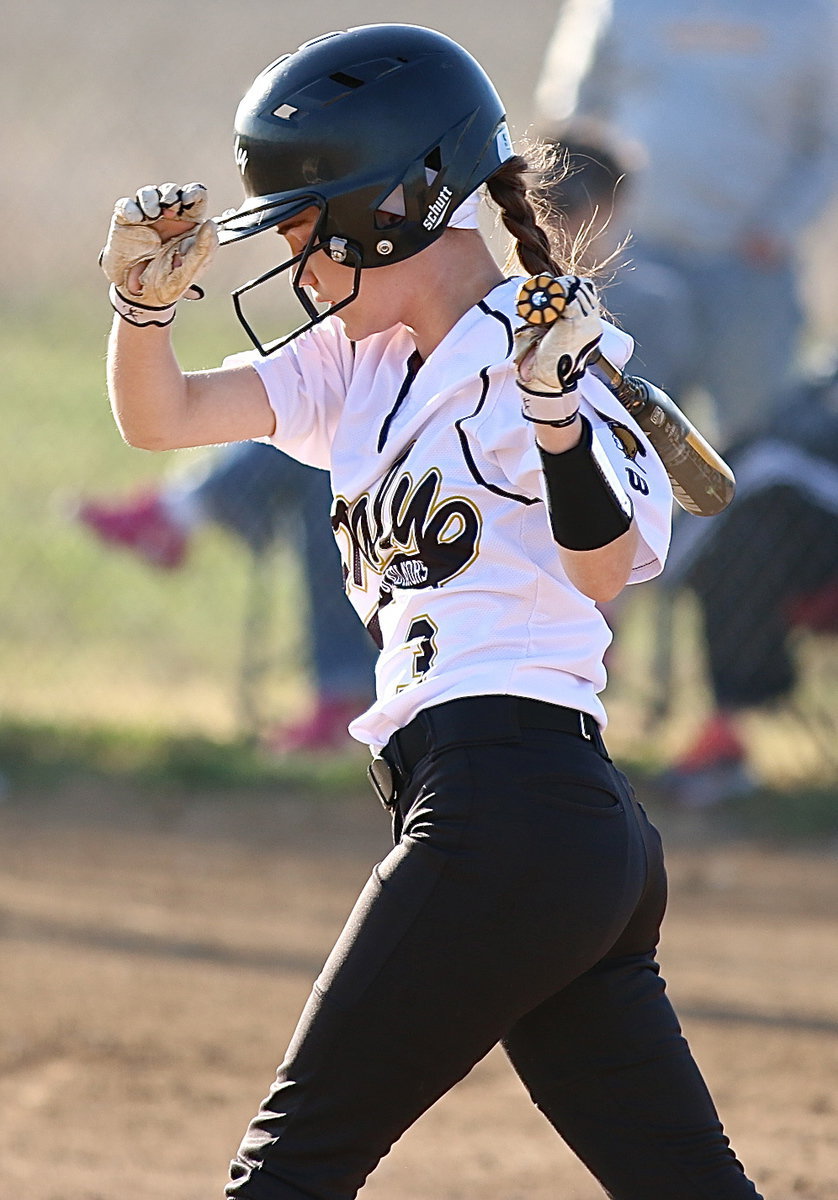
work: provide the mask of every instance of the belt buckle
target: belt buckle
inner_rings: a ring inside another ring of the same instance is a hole
[[[388,811],[392,810],[395,804],[396,796],[396,779],[393,769],[388,761],[382,755],[376,755],[367,768],[367,774],[374,791],[383,807]]]

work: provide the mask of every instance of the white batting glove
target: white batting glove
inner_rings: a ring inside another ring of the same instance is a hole
[[[182,298],[197,299],[204,294],[194,281],[208,268],[218,243],[216,225],[207,218],[207,192],[203,184],[193,183],[180,187],[172,183],[142,187],[134,197],[124,197],[116,202],[106,244],[100,257],[100,264],[111,284],[110,297],[115,310],[130,323],[164,325],[173,321],[175,304]]]
[[[577,388],[591,358],[597,351],[603,332],[597,291],[590,279],[574,276],[552,277],[540,276],[523,287],[519,300],[519,312],[527,317],[527,323],[516,330],[514,358],[517,371],[517,383],[522,395],[522,413],[527,420],[556,427],[568,425],[574,420],[579,407]],[[551,311],[544,317],[537,306],[543,295],[537,286],[546,281],[544,302]],[[561,301],[556,316],[554,299],[558,296]],[[531,291],[524,297],[527,287]]]

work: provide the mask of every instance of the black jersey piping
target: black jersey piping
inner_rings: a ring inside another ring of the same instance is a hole
[[[468,442],[468,436],[462,427],[463,422],[477,416],[484,404],[488,393],[489,386],[488,367],[484,367],[479,372],[482,383],[481,395],[477,406],[472,413],[454,422],[460,442],[465,462],[472,476],[478,484],[495,494],[528,506],[542,502],[540,498],[524,496],[504,489],[486,480],[479,471]]]
[[[410,388],[423,362],[422,356],[415,349],[408,358],[406,366],[406,373],[393,406],[385,418],[378,437],[377,452],[381,453],[386,443],[391,425],[405,399]]]
[[[511,323],[504,313],[494,309],[487,305],[484,299],[478,302],[478,306],[483,312],[499,321],[504,327],[507,337],[507,356],[513,352],[514,346],[514,337]]]
[[[541,503],[540,498],[528,497],[509,491],[487,481],[479,471],[470,448],[467,435],[462,427],[463,422],[476,416],[481,410],[485,402],[489,389],[488,367],[484,367],[479,372],[482,383],[482,390],[478,404],[473,413],[454,422],[466,464],[475,481],[493,493],[526,505]],[[511,323],[505,314],[489,306],[484,299],[477,304],[481,311],[497,320],[504,328],[507,338],[507,357],[513,352],[514,346],[513,330]]]

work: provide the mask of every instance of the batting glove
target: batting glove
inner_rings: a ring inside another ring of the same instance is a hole
[[[575,418],[579,407],[577,387],[592,357],[596,354],[602,335],[602,323],[597,292],[592,280],[575,276],[552,277],[544,275],[524,284],[519,294],[518,311],[528,322],[515,331],[514,361],[516,365],[518,387],[521,391],[523,416],[531,422],[558,427],[569,425]]]
[[[106,244],[100,256],[100,265],[111,284],[110,297],[113,307],[124,319],[135,325],[167,325],[174,319],[175,305],[180,298],[197,299],[204,294],[195,282],[212,260],[218,241],[216,226],[207,216],[207,191],[201,183],[191,183],[181,188],[173,183],[142,187],[134,197],[123,197],[116,202]]]

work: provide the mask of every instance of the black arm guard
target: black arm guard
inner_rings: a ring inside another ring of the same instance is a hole
[[[575,447],[562,453],[552,454],[539,447],[546,484],[548,509],[553,536],[558,544],[569,550],[593,550],[609,544],[629,529],[633,514],[632,504],[612,465],[594,437],[590,423],[582,416],[582,437]]]

